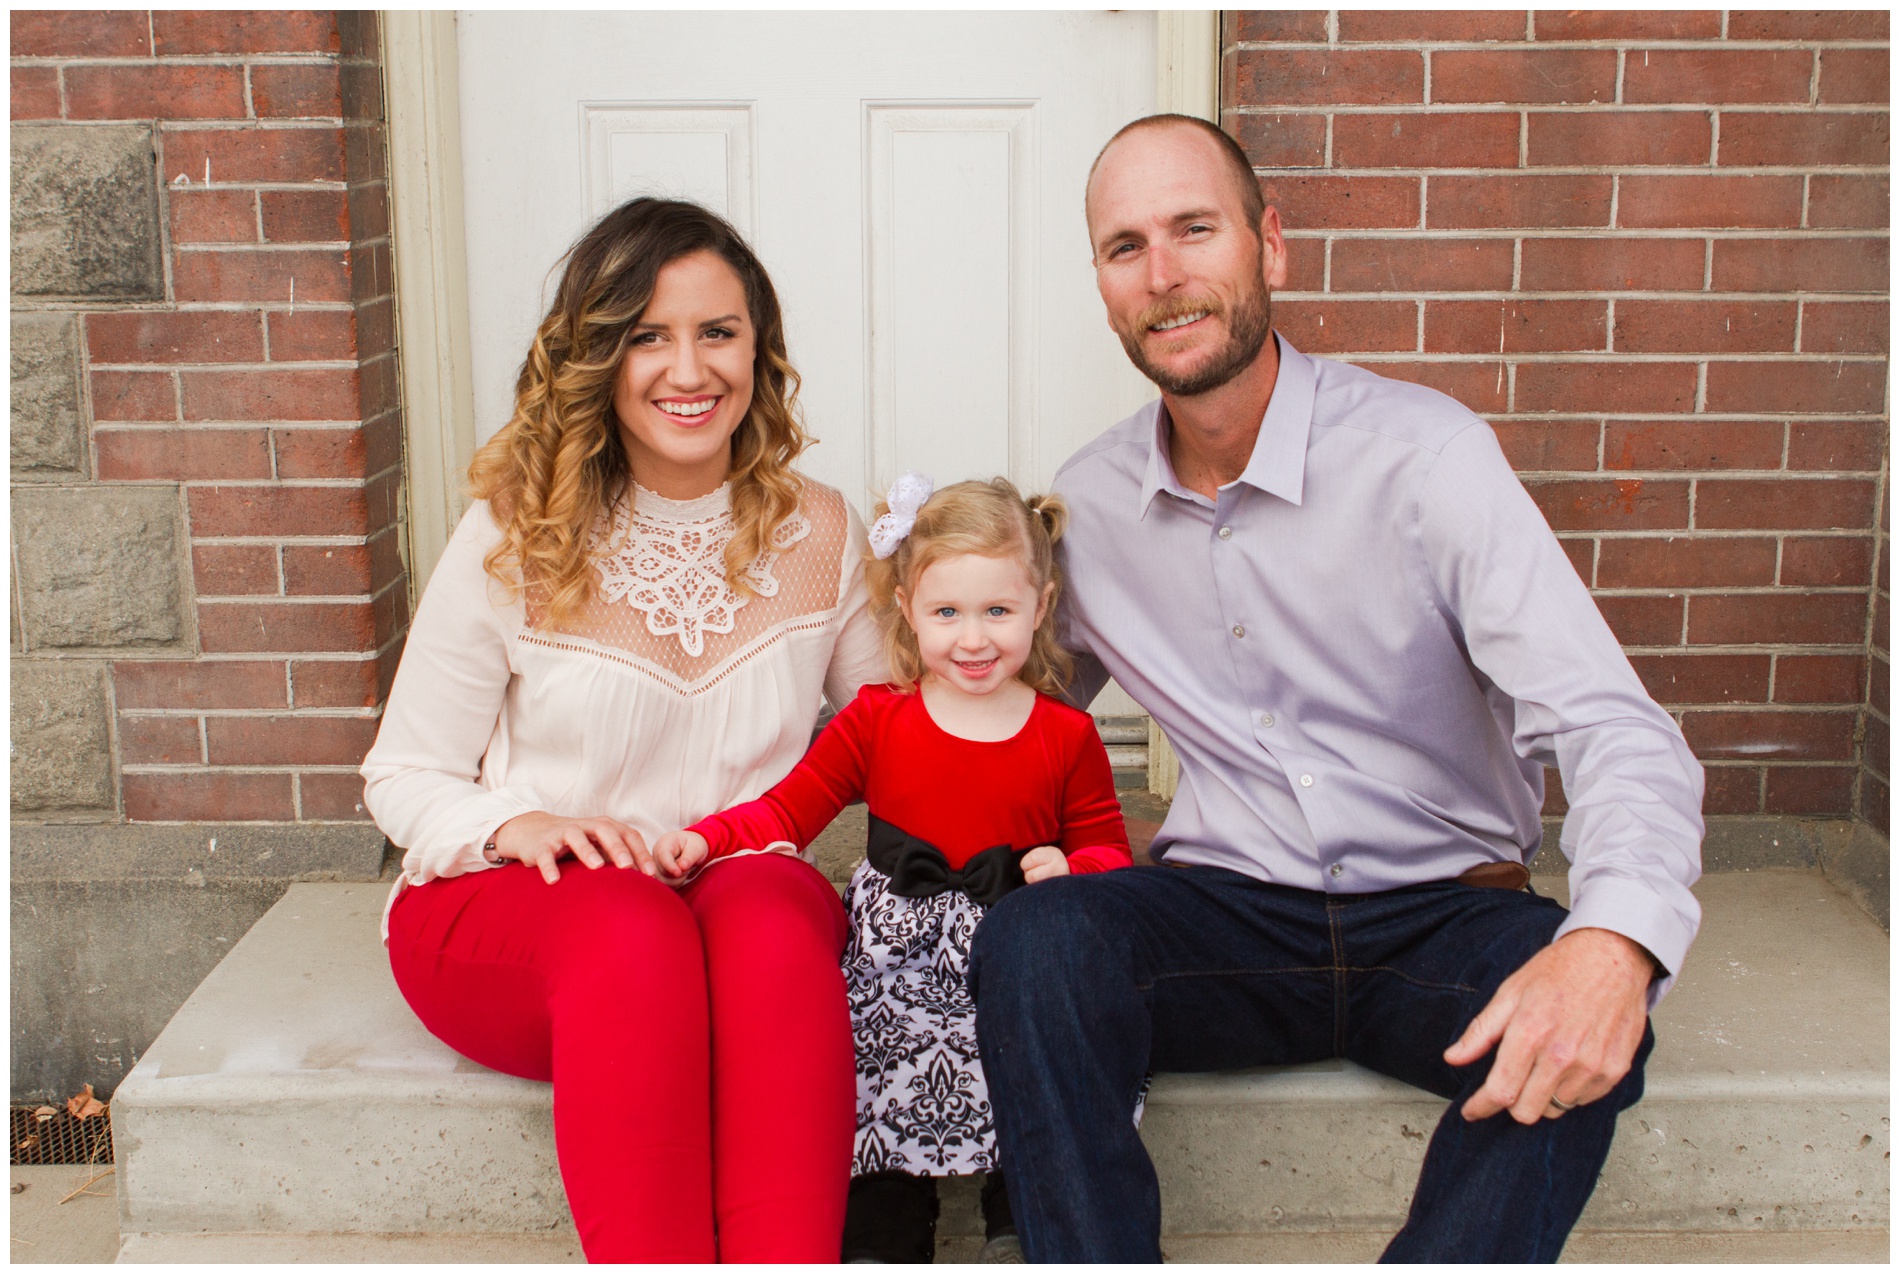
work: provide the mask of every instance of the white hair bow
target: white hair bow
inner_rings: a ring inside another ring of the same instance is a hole
[[[869,540],[875,556],[880,560],[890,557],[914,527],[918,512],[934,491],[934,484],[931,478],[915,471],[906,471],[890,488],[887,501],[889,511],[878,517],[869,531]]]

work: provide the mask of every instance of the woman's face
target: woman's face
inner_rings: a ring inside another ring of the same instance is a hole
[[[636,480],[669,499],[691,499],[715,490],[731,469],[731,437],[750,410],[756,337],[741,280],[729,264],[708,250],[674,260],[660,270],[651,302],[636,324],[616,383],[613,405]]]

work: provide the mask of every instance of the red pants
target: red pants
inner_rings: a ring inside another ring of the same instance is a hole
[[[769,853],[719,863],[679,892],[634,871],[564,862],[558,885],[519,863],[405,889],[391,914],[389,952],[397,986],[429,1030],[465,1056],[501,1072],[552,1083],[556,1147],[568,1201],[590,1262],[837,1262],[854,1135],[853,1046],[839,958],[848,929],[836,892],[815,869],[791,857]]]

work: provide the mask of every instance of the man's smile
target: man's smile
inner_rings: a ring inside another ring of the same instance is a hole
[[[1194,312],[1173,318],[1151,325],[1148,330],[1155,333],[1165,333],[1197,322],[1210,316],[1210,310],[1199,310]]]

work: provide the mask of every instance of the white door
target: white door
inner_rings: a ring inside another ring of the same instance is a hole
[[[1154,13],[482,13],[458,15],[459,72],[476,436],[483,440],[508,419],[513,382],[564,251],[597,215],[635,193],[695,198],[728,216],[752,242],[780,291],[807,424],[818,441],[802,466],[864,508],[901,470],[916,467],[942,482],[1001,473],[1039,490],[1072,451],[1152,395],[1107,328],[1093,279],[1081,206],[1086,171],[1100,145],[1122,124],[1155,108],[1157,27]]]

